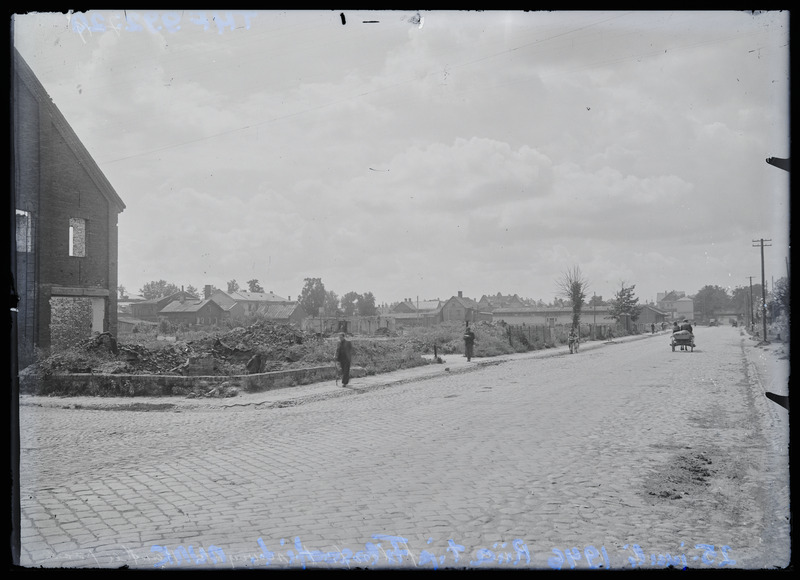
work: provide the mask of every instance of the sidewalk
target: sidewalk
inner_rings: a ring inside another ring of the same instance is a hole
[[[20,395],[20,405],[34,405],[46,407],[116,410],[163,411],[263,408],[274,408],[292,406],[307,402],[352,395],[420,380],[474,371],[485,367],[515,360],[570,355],[567,345],[549,349],[489,357],[474,357],[469,363],[462,354],[441,355],[443,363],[437,363],[375,375],[353,378],[347,388],[331,380],[311,384],[288,387],[253,393],[241,392],[238,396],[229,398],[189,398],[177,396],[147,397],[53,397]],[[611,346],[634,340],[669,336],[667,331],[654,334],[645,334],[622,337],[609,342],[597,341],[581,343],[580,352]],[[425,355],[429,360],[433,360],[433,355]]]

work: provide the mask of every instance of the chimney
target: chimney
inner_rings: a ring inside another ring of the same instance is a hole
[[[182,284],[181,288],[180,301],[182,305],[185,301],[184,287]]]
[[[458,296],[459,298],[463,298],[462,291],[459,290],[458,292]]]
[[[204,298],[208,300],[211,296],[212,292],[212,285],[205,285],[204,288]]]

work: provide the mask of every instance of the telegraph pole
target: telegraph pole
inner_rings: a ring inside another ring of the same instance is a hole
[[[753,276],[749,276],[749,322],[750,332],[752,333],[754,329],[754,323],[753,302],[753,297],[752,282]]]
[[[761,307],[762,311],[763,338],[763,342],[768,342],[767,337],[766,304],[766,288],[765,281],[764,258],[764,246],[770,247],[772,245],[764,242],[770,242],[772,241],[763,239],[758,240],[753,240],[753,247],[761,247],[761,266],[762,288],[762,303]]]

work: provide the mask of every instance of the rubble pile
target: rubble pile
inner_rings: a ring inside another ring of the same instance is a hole
[[[43,374],[80,373],[145,374],[191,374],[191,362],[213,360],[211,375],[233,375],[301,367],[332,362],[335,344],[312,333],[304,332],[290,325],[258,322],[245,328],[239,327],[227,332],[199,340],[166,342],[167,341],[130,342],[118,343],[108,332],[85,340],[68,350],[59,352],[37,363],[36,371]]]

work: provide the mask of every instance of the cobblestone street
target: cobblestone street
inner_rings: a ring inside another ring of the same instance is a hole
[[[371,378],[355,379],[348,396],[324,397],[299,404],[191,407],[141,411],[65,408],[29,401],[20,407],[21,453],[22,566],[167,568],[372,567],[629,568],[633,567],[750,568],[785,566],[789,559],[788,414],[765,397],[752,357],[753,343],[732,327],[698,328],[695,352],[670,351],[667,333],[614,344],[588,343],[579,354],[553,353],[515,357],[498,364],[476,364],[471,372],[441,372],[431,379],[399,381],[389,388],[359,391]]]

